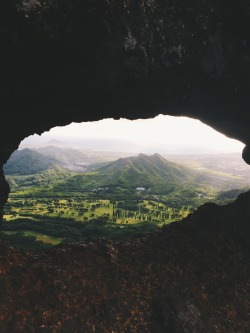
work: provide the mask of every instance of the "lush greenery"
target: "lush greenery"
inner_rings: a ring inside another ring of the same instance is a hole
[[[55,164],[59,162],[56,159],[49,157],[43,155],[33,150],[28,149],[24,149],[20,150],[14,152],[8,162],[4,167],[4,171],[6,175],[25,175],[36,174],[45,170],[52,167]]]
[[[206,201],[211,200],[223,203],[238,196],[239,190],[232,190],[237,182],[237,177],[200,172],[196,172],[191,169],[166,160],[161,156],[157,154],[150,156],[142,154],[136,157],[121,158],[92,172],[78,173],[63,168],[61,163],[55,163],[53,156],[46,157],[39,167],[41,157],[40,153],[25,149],[18,156],[14,156],[14,162],[10,160],[5,168],[7,172],[7,179],[11,187],[11,192],[9,200],[5,207],[4,221],[1,227],[1,237],[8,243],[17,246],[23,246],[27,249],[35,248],[39,250],[64,242],[75,242],[91,237],[108,237],[114,239],[128,237],[143,233],[157,231],[163,225],[187,216],[191,211]],[[28,156],[29,168],[24,167]],[[229,188],[227,192],[221,191]]]

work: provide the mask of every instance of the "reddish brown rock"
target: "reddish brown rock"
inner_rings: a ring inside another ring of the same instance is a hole
[[[160,232],[146,236],[117,242],[104,239],[88,241],[82,244],[61,245],[44,253],[36,254],[20,252],[13,248],[7,249],[1,242],[0,251],[0,307],[1,325],[0,332],[100,332],[169,332],[173,333],[192,332],[208,332],[247,333],[249,329],[250,291],[249,275],[250,271],[249,241],[244,235],[249,233],[249,224],[250,212],[248,204],[250,193],[242,195],[233,205],[220,207],[209,204],[204,205],[183,221],[170,224]],[[240,224],[237,217],[243,209]]]

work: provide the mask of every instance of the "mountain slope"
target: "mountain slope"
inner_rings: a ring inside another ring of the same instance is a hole
[[[4,166],[4,173],[7,175],[26,175],[35,174],[47,170],[51,168],[56,164],[60,164],[60,162],[54,158],[47,157],[33,150],[26,148],[27,149],[18,150],[13,153],[10,158]]]
[[[52,145],[50,145],[45,147],[39,148],[37,148],[36,151],[45,156],[51,158],[53,158],[59,161],[64,164],[75,163],[77,163],[83,161],[88,161],[89,159],[89,155],[88,153],[84,153],[78,150],[70,148],[63,148]]]
[[[174,177],[186,177],[191,174],[194,174],[189,168],[181,166],[175,163],[168,161],[158,154],[156,154],[149,156],[144,154],[140,154],[136,156],[125,158],[121,158],[116,161],[109,164],[98,170],[104,174],[110,174],[118,171],[120,172],[129,171],[133,170],[134,172],[141,173],[148,173],[151,175],[159,176],[160,175],[166,175]]]
[[[198,181],[208,180],[205,176],[200,173],[196,173],[188,168],[168,161],[158,154],[150,156],[140,154],[135,157],[121,158],[103,167],[96,171],[74,176],[69,179],[65,182],[59,185],[57,189],[64,188],[82,190],[92,190],[97,187],[107,187],[111,188],[116,187],[120,187],[133,190],[139,187],[143,187],[152,192],[150,193],[167,193],[183,189],[188,187],[189,189],[196,188]]]
[[[64,147],[60,147],[53,145],[43,147],[34,149],[38,152],[48,157],[55,158],[63,164],[76,164],[84,162],[87,163],[98,163],[111,162],[124,155],[129,156],[128,152],[127,154],[116,152],[96,151],[88,149],[80,149],[82,150],[77,149]]]
[[[6,175],[6,179],[11,187],[12,191],[18,190],[22,190],[29,187],[34,189],[37,188],[44,189],[44,187],[52,187],[56,185],[59,181],[64,181],[76,173],[73,172],[56,165],[52,165],[54,166],[48,169],[35,174],[23,175]]]
[[[220,175],[205,171],[191,169],[183,165],[168,161],[158,154],[148,156],[144,154],[140,154],[136,156],[121,158],[102,167],[95,171],[78,174],[71,171],[66,171],[67,167],[63,162],[63,159],[56,155],[60,160],[41,154],[37,151],[29,149],[25,149],[14,152],[11,157],[4,167],[5,173],[11,186],[43,186],[47,184],[56,191],[91,191],[98,188],[104,188],[113,189],[117,187],[134,191],[138,187],[142,187],[151,193],[160,194],[167,194],[175,192],[179,192],[180,198],[187,195],[186,190],[191,195],[197,197],[201,195],[209,196],[218,192],[247,186],[246,181],[238,177]],[[55,152],[63,152],[64,149],[58,150],[48,146],[45,151]],[[69,149],[70,153],[74,154],[74,150]],[[75,159],[78,155],[78,151],[76,150]]]

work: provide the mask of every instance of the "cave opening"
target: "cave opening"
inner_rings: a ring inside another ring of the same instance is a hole
[[[250,169],[241,158],[242,142],[230,139],[199,121],[190,118],[159,115],[151,119],[140,119],[132,121],[127,119],[104,119],[100,121],[83,123],[73,123],[64,127],[56,127],[40,136],[34,135],[23,140],[4,167],[5,175],[11,189],[9,200],[5,205],[2,229],[2,236],[7,243],[24,246],[28,248],[44,249],[65,242],[78,242],[90,238],[104,237],[113,239],[130,238],[137,235],[157,231],[167,224],[184,219],[197,208],[203,204],[210,201],[220,204],[225,204],[235,199],[239,193],[246,191],[250,185]]]
[[[57,125],[64,125],[72,121],[87,121],[110,117],[151,117],[160,112],[175,115],[185,115],[200,119],[224,133],[245,143],[244,158],[250,165],[250,112],[250,12],[249,1],[151,1],[113,1],[3,0],[0,4],[1,57],[0,96],[1,111],[0,132],[0,162],[2,167],[21,140],[33,133],[40,133]],[[4,333],[26,332],[87,332],[142,332],[146,333],[179,332],[206,332],[249,333],[250,295],[250,248],[249,244],[250,226],[250,191],[226,207],[214,205],[202,206],[185,221],[167,224],[166,232],[153,233],[145,240],[137,236],[137,242],[130,242],[95,241],[85,246],[63,244],[55,247],[45,254],[35,255],[0,244],[0,331]],[[0,218],[10,190],[0,169]],[[27,207],[26,212],[31,214],[33,195],[21,199]],[[78,232],[69,225],[67,230],[76,238]],[[43,207],[38,203],[36,214],[41,217]],[[13,185],[5,213],[13,197],[14,191]],[[42,227],[44,220],[35,225]],[[237,174],[243,171],[238,165]],[[46,182],[41,175],[39,182]]]

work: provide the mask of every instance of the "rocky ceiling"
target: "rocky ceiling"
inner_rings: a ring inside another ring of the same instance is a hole
[[[73,121],[88,121],[111,117],[126,117],[131,119],[155,117],[158,113],[173,115],[183,115],[197,118],[229,136],[238,139],[248,145],[250,141],[250,109],[250,4],[248,0],[115,0],[0,0],[0,106],[1,110],[0,137],[0,160],[3,164],[24,137],[36,133],[40,133],[57,125],[65,125]],[[1,205],[6,201],[9,189],[2,174],[0,199]],[[245,161],[250,161],[250,152],[245,148],[244,155]]]

